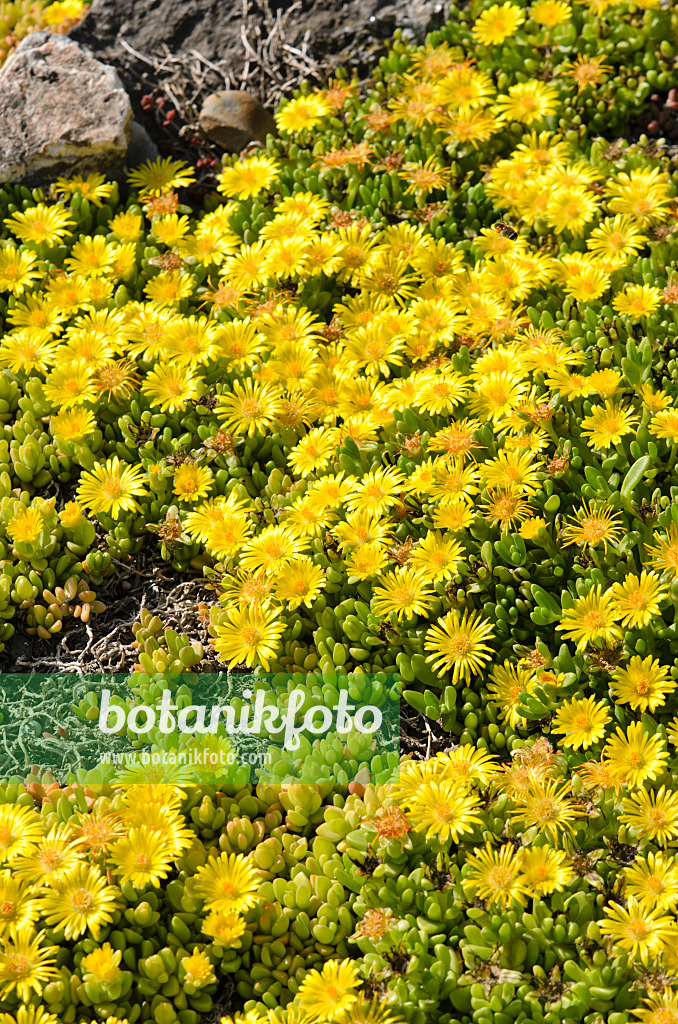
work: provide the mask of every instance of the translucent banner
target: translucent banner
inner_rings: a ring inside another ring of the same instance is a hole
[[[205,784],[240,787],[250,783],[311,783],[337,785],[386,781],[399,761],[400,682],[396,676],[383,673],[301,673],[264,676],[242,673],[152,675],[136,674],[6,674],[0,676],[0,779],[18,781],[48,775],[61,784]]]

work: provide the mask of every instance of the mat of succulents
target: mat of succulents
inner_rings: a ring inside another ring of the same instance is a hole
[[[261,782],[284,784],[306,782],[343,785],[377,783],[389,778],[399,763],[399,684],[387,676],[345,674],[326,678],[312,673],[263,677],[246,674],[184,674],[166,677],[138,672],[131,676],[122,674],[61,675],[27,674],[0,676],[0,778],[48,777],[66,784],[132,783],[242,785]]]

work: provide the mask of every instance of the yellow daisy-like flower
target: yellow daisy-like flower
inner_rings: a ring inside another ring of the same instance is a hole
[[[665,750],[663,742],[658,735],[648,736],[642,723],[636,722],[628,726],[626,733],[619,727],[616,731],[616,735],[609,740],[605,748],[604,753],[613,770],[622,777],[629,787],[641,786],[643,782],[653,780],[663,773],[669,755]]]
[[[523,539],[530,540],[535,540],[542,529],[546,529],[547,525],[546,520],[540,517],[533,517],[521,523],[519,530],[520,535]]]
[[[336,1016],[339,1012],[350,1009],[357,999],[357,990],[360,980],[356,963],[348,958],[342,961],[332,960],[327,961],[320,971],[314,969],[305,975],[297,993],[301,1006],[311,1021],[319,1021]]]
[[[43,386],[45,397],[57,408],[68,409],[73,406],[94,402],[96,398],[96,392],[92,382],[94,369],[82,360],[59,366],[51,371]]]
[[[105,238],[100,235],[82,238],[72,247],[70,257],[66,259],[65,266],[72,273],[83,278],[94,278],[106,275],[110,270],[115,258],[116,246],[111,243],[107,243]]]
[[[172,364],[157,364],[153,370],[148,373],[141,386],[141,392],[149,397],[150,404],[164,412],[174,412],[186,408],[187,404],[198,397],[198,386],[196,376],[184,366],[176,362]]]
[[[511,844],[505,844],[495,851],[488,842],[486,848],[467,858],[463,883],[464,889],[472,896],[484,900],[489,907],[498,904],[502,909],[514,901],[524,906],[528,889],[527,882],[522,873],[520,859],[515,856],[515,850]]]
[[[524,823],[527,828],[534,828],[537,834],[545,834],[557,847],[560,830],[572,831],[572,822],[584,813],[567,795],[570,791],[569,782],[559,786],[559,782],[541,779],[530,786],[528,790],[515,798],[518,805],[515,821]]]
[[[145,196],[158,196],[175,189],[186,187],[196,181],[193,171],[184,161],[158,157],[155,161],[147,161],[129,173],[127,180],[130,186],[138,190]]]
[[[214,474],[210,468],[191,463],[182,463],[176,469],[173,481],[173,491],[181,501],[194,502],[207,497],[212,486],[214,478]]]
[[[258,430],[266,431],[273,423],[282,410],[282,404],[279,388],[267,383],[257,384],[247,377],[243,384],[236,380],[233,385],[233,393],[220,396],[218,413],[224,424],[225,428],[233,433],[246,434],[253,437]]]
[[[643,659],[637,655],[632,657],[625,667],[614,668],[611,688],[617,703],[621,704],[628,703],[633,710],[652,711],[664,704],[667,695],[675,690],[678,683],[670,676],[668,667],[662,665],[650,655]]]
[[[621,518],[609,507],[588,506],[584,500],[581,508],[575,512],[575,518],[562,530],[563,540],[563,547],[575,544],[585,547],[594,547],[602,542],[605,552],[608,542],[616,543],[621,529]]]
[[[78,441],[91,434],[95,431],[97,426],[95,418],[91,411],[80,407],[50,417],[49,428],[55,440]]]
[[[494,636],[494,631],[490,622],[482,618],[481,613],[464,611],[461,617],[456,609],[439,619],[437,624],[428,630],[425,641],[425,650],[431,652],[427,657],[427,662],[431,663],[434,671],[439,674],[452,670],[452,681],[455,685],[461,678],[468,682],[472,675],[480,673],[484,664],[490,660],[493,651],[484,641]]]
[[[0,246],[0,292],[8,291],[14,295],[19,295],[39,277],[39,271],[33,267],[37,260],[36,254],[27,249],[7,244]]]
[[[23,1002],[28,1003],[33,992],[40,998],[43,984],[58,974],[55,964],[55,954],[59,951],[57,946],[43,946],[42,941],[45,936],[45,931],[35,932],[34,928],[25,926],[20,928],[11,928],[8,935],[2,937],[0,949],[0,996],[4,997],[14,994]]]
[[[641,903],[631,898],[624,907],[614,901],[604,908],[605,917],[600,926],[601,932],[612,937],[617,948],[631,952],[632,956],[644,963],[661,951],[674,923],[671,917],[661,915],[661,911],[650,911]]]
[[[474,813],[480,805],[476,795],[469,793],[465,786],[457,780],[431,778],[422,782],[409,802],[409,818],[415,829],[425,833],[428,838],[435,838],[442,843],[449,841],[458,842],[460,835],[470,832],[481,819]]]
[[[108,884],[97,868],[90,864],[79,863],[76,867],[64,872],[52,881],[51,888],[45,891],[41,899],[41,910],[49,927],[62,929],[67,940],[76,939],[88,930],[96,940],[101,929],[112,921],[114,912],[118,907],[118,888]]]
[[[332,112],[332,108],[325,98],[319,93],[312,93],[307,95],[303,95],[286,103],[275,115],[275,119],[278,130],[286,134],[290,134],[294,132],[308,130],[318,125],[324,117]]]
[[[589,697],[582,699],[573,699],[561,706],[553,719],[551,732],[563,734],[562,745],[573,749],[586,748],[596,742],[604,736],[606,726],[611,720],[603,701],[596,702],[594,698]]]
[[[646,857],[638,858],[632,866],[624,868],[623,873],[626,881],[625,894],[650,910],[665,910],[674,908],[678,900],[678,865],[674,857],[666,858],[663,854],[649,852]]]
[[[663,438],[670,441],[674,444],[678,443],[678,410],[668,409],[664,409],[655,413],[647,428],[654,437]]]
[[[231,911],[227,913],[211,911],[203,921],[201,931],[220,945],[228,948],[238,945],[238,941],[245,931],[245,920],[239,913]]]
[[[119,977],[121,970],[119,966],[123,951],[113,949],[110,943],[105,943],[83,958],[80,965],[83,976],[89,975],[98,981],[112,981]]]
[[[619,817],[620,823],[629,825],[640,837],[655,841],[664,847],[669,840],[678,836],[678,792],[668,791],[664,785],[658,790],[647,790],[640,788],[630,797],[623,801],[624,813]]]
[[[536,80],[519,83],[509,87],[508,94],[497,97],[495,104],[497,109],[508,120],[530,125],[556,112],[557,107],[558,91],[555,87]]]
[[[658,536],[656,545],[646,545],[646,553],[651,556],[650,561],[651,566],[663,574],[671,576],[674,580],[678,580],[678,526],[672,522],[669,527],[667,532]]]
[[[142,890],[148,885],[158,887],[161,879],[166,878],[172,868],[171,853],[166,840],[163,836],[146,828],[131,828],[127,834],[116,841],[108,848],[108,856],[114,867],[114,873],[120,880],[129,882],[136,888]]]
[[[555,850],[548,846],[541,846],[528,849],[523,848],[519,854],[520,867],[523,878],[523,884],[530,893],[539,896],[544,896],[556,891],[560,891],[575,879],[575,872],[567,860],[565,851]]]
[[[286,623],[279,618],[279,610],[273,609],[252,607],[226,610],[220,621],[212,627],[214,647],[222,660],[228,662],[231,668],[242,663],[249,667],[259,663],[268,672],[270,660],[278,651],[280,638],[286,629]]]
[[[572,608],[564,612],[562,619],[556,628],[564,633],[565,637],[577,641],[577,652],[583,651],[591,641],[601,640],[608,644],[622,638],[623,633],[616,623],[623,617],[616,609],[612,592],[602,593],[601,585],[595,585],[584,598],[576,598]]]
[[[518,713],[517,709],[520,705],[521,695],[532,691],[536,684],[536,677],[533,671],[524,667],[514,665],[506,659],[503,664],[495,666],[491,673],[492,682],[488,687],[488,691],[493,702],[500,710],[501,717],[513,728],[524,721]]]
[[[524,23],[525,17],[522,8],[510,3],[499,5],[495,4],[483,12],[477,19],[473,27],[472,32],[477,41],[483,45],[489,46],[498,45],[515,34],[520,25]]]
[[[302,556],[287,563],[275,580],[274,587],[274,593],[277,598],[287,603],[289,610],[293,610],[304,604],[309,608],[326,584],[326,574],[323,568],[313,563],[312,559],[307,556]]]
[[[627,575],[623,582],[613,584],[611,589],[614,599],[616,611],[623,615],[621,622],[622,626],[631,627],[641,627],[649,625],[654,619],[661,618],[659,608],[660,604],[669,596],[668,588],[662,586],[659,578],[652,572],[642,571],[640,578],[632,574]]]
[[[615,311],[621,314],[626,315],[633,319],[649,316],[658,309],[661,303],[662,293],[660,289],[646,285],[629,285],[611,301]]]
[[[614,404],[611,400],[607,400],[604,405],[595,407],[590,416],[584,418],[581,425],[581,431],[583,435],[589,438],[594,447],[602,449],[608,448],[614,444],[618,444],[621,438],[632,432],[638,418],[632,408],[626,408],[621,404]]]
[[[27,243],[44,244],[48,246],[52,246],[59,243],[62,238],[70,234],[69,228],[74,224],[70,213],[61,206],[53,206],[49,207],[40,203],[22,212],[17,212],[11,217],[4,220],[5,226],[18,238]]]
[[[265,156],[254,156],[237,161],[233,166],[225,168],[218,178],[218,190],[226,196],[241,199],[247,199],[269,188],[278,177],[279,169],[275,160]]]
[[[252,864],[251,859],[241,854],[229,854],[223,853],[217,857],[209,857],[205,865],[197,869],[194,878],[195,895],[204,900],[207,909],[221,913],[242,913],[255,906],[258,898],[257,893],[261,883],[260,873]]]
[[[42,835],[42,828],[39,816],[34,809],[8,803],[0,805],[0,863],[15,861],[19,857],[29,856],[33,854]]]
[[[560,0],[537,0],[530,8],[530,17],[539,24],[547,28],[553,28],[570,20],[572,13],[570,5]]]
[[[58,178],[54,186],[54,191],[56,195],[63,194],[69,196],[79,193],[84,198],[100,209],[104,201],[111,197],[115,185],[111,182],[107,182],[104,174],[93,173],[85,177],[76,174],[69,179],[63,178]]]
[[[134,498],[148,494],[143,484],[144,472],[139,465],[132,466],[122,462],[117,456],[113,456],[90,472],[82,475],[77,493],[78,501],[85,507],[96,513],[105,513],[117,519],[122,511],[140,511],[140,507]]]
[[[433,600],[433,594],[421,570],[406,565],[396,569],[394,573],[383,576],[380,581],[380,585],[374,588],[371,608],[377,616],[386,616],[393,612],[399,621],[405,615],[422,615],[426,617]]]

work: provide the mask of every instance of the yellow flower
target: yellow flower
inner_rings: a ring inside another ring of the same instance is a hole
[[[463,883],[464,889],[472,895],[485,901],[490,908],[496,903],[503,909],[515,900],[522,905],[526,905],[527,881],[522,874],[520,860],[516,856],[512,844],[506,844],[494,851],[488,842],[486,849],[476,848],[476,853],[466,859],[466,870]]]
[[[221,660],[228,661],[230,667],[244,663],[248,668],[258,663],[268,672],[270,659],[278,652],[280,639],[286,628],[286,623],[280,620],[278,610],[253,607],[226,610],[219,622],[212,627],[215,648]]]
[[[104,237],[100,235],[82,238],[72,247],[70,257],[66,259],[65,264],[68,270],[74,274],[84,278],[97,277],[108,274],[115,259],[116,247],[113,243],[107,243]]]
[[[602,542],[606,552],[608,541],[616,544],[621,527],[621,521],[611,507],[587,507],[585,500],[580,508],[575,513],[575,517],[563,530],[563,547],[575,544],[585,547],[594,547]]]
[[[237,161],[233,166],[225,168],[218,178],[218,190],[228,197],[234,197],[240,199],[247,199],[270,187],[278,176],[278,164],[272,159],[265,156],[254,156]]]
[[[342,961],[334,960],[327,961],[320,971],[313,969],[305,975],[297,993],[302,1008],[312,1021],[327,1019],[336,1016],[340,1011],[349,1010],[356,1000],[359,977],[357,966],[353,961],[347,958]]]
[[[644,285],[629,285],[613,299],[612,305],[616,312],[626,315],[634,319],[648,316],[657,310],[661,302],[661,289]]]
[[[245,928],[244,918],[236,912],[221,912],[211,911],[204,920],[201,931],[215,940],[218,944],[226,947],[237,946],[239,938],[244,934]]]
[[[216,983],[216,978],[213,967],[206,953],[200,951],[198,947],[194,947],[193,954],[180,960],[180,976],[185,983],[198,990],[206,985]]]
[[[652,712],[665,703],[665,697],[676,689],[677,683],[670,675],[668,667],[662,665],[650,655],[644,659],[637,655],[632,657],[626,667],[614,668],[611,688],[618,704],[629,703],[632,709]]]
[[[220,913],[241,913],[255,906],[258,898],[256,894],[262,882],[259,873],[253,866],[250,858],[240,854],[229,854],[223,853],[217,857],[209,857],[205,865],[197,869],[194,878],[194,889],[199,898],[203,899],[207,908]]]
[[[7,532],[15,543],[32,543],[38,540],[45,524],[39,511],[36,507],[26,508],[22,506],[7,525]]]
[[[176,469],[173,482],[173,491],[181,501],[194,502],[206,497],[212,487],[214,475],[211,469],[191,463],[182,463]]]
[[[532,693],[537,681],[533,671],[521,666],[516,666],[506,659],[502,665],[497,665],[492,669],[491,676],[492,682],[488,687],[491,701],[500,709],[501,717],[513,728],[525,721],[518,713],[517,709],[520,705],[522,693]]]
[[[601,639],[607,644],[623,637],[622,632],[616,623],[623,617],[616,610],[612,592],[601,593],[601,585],[595,585],[585,597],[575,599],[572,608],[565,611],[561,621],[555,628],[563,632],[566,638],[577,641],[577,652],[583,651],[590,641]]]
[[[505,3],[501,5],[495,4],[483,12],[477,19],[472,30],[473,34],[477,41],[483,45],[490,46],[500,44],[515,34],[520,25],[525,21],[525,15],[521,8],[511,3]]]
[[[662,785],[659,790],[647,790],[640,788],[630,797],[623,801],[624,813],[619,817],[620,823],[628,825],[642,837],[655,841],[664,847],[668,841],[678,836],[678,793],[668,790]]]
[[[596,406],[590,416],[584,418],[581,425],[581,433],[589,438],[594,447],[603,449],[619,443],[622,437],[632,432],[634,426],[639,418],[631,408],[624,408],[622,404],[615,405],[611,400],[607,400],[603,406]]]
[[[55,194],[64,194],[70,196],[78,193],[99,209],[105,200],[109,199],[115,186],[112,182],[106,182],[104,174],[93,173],[85,177],[78,175],[74,175],[70,179],[58,178],[54,187]]]
[[[425,639],[425,650],[431,652],[426,659],[432,666],[434,671],[439,675],[451,669],[453,685],[461,679],[469,681],[472,675],[480,673],[484,665],[491,658],[492,650],[484,641],[494,636],[494,631],[490,622],[482,618],[481,613],[464,611],[460,618],[458,611],[454,610],[439,620],[437,624],[428,630]]]
[[[575,878],[574,870],[567,861],[567,856],[564,851],[555,850],[548,846],[542,846],[529,849],[523,848],[519,854],[520,868],[523,875],[523,883],[528,891],[539,896],[547,895],[555,891],[560,891]]]
[[[90,864],[80,863],[75,867],[64,872],[52,880],[50,889],[45,891],[41,899],[41,910],[49,927],[62,929],[67,940],[76,939],[89,930],[92,936],[97,940],[100,929],[112,921],[114,912],[118,909],[118,888],[107,884],[106,880],[100,873],[98,868]]]
[[[68,229],[74,223],[69,212],[60,206],[47,207],[43,204],[39,203],[23,212],[17,212],[12,217],[4,219],[4,224],[13,234],[24,242],[54,246],[64,237],[70,234]]]
[[[459,842],[459,836],[473,831],[474,825],[481,821],[480,817],[473,812],[479,808],[479,801],[476,795],[468,792],[465,786],[457,780],[431,778],[421,783],[409,802],[409,817],[415,829],[425,833],[428,838],[434,838],[443,843],[450,841]]]
[[[639,786],[647,780],[652,781],[662,774],[669,756],[659,735],[649,736],[639,721],[628,726],[625,734],[621,728],[617,728],[616,733],[607,743],[604,752],[613,770],[623,778],[628,786],[633,787]]]
[[[570,5],[560,0],[537,0],[530,8],[530,17],[539,24],[548,28],[553,28],[571,19],[572,11]]]
[[[557,108],[558,92],[556,88],[537,80],[531,80],[510,86],[507,95],[501,95],[495,100],[495,105],[499,112],[510,121],[516,121],[526,124],[531,124],[555,113]]]
[[[58,26],[67,20],[73,20],[81,18],[87,9],[83,0],[58,0],[46,7],[42,13],[42,18],[45,24],[51,26]]]
[[[30,287],[39,274],[38,270],[33,268],[37,258],[34,252],[7,244],[3,246],[0,243],[0,292],[8,291],[14,295],[21,295],[26,287]]]
[[[289,101],[276,113],[275,118],[278,130],[286,134],[311,129],[320,123],[324,117],[331,113],[331,107],[324,97],[317,93],[311,93]]]
[[[627,575],[623,582],[613,584],[611,591],[614,597],[616,611],[623,615],[621,622],[622,626],[631,627],[641,627],[649,625],[653,620],[661,618],[659,606],[669,595],[668,589],[662,586],[658,577],[654,573],[643,571],[640,577],[631,574]]]
[[[582,747],[586,748],[603,737],[605,733],[605,727],[611,720],[603,701],[596,702],[594,698],[588,697],[583,699],[573,699],[561,706],[553,719],[551,732],[563,734],[562,745],[576,749]]]
[[[642,904],[631,898],[624,907],[614,901],[604,908],[605,918],[601,923],[600,928],[603,933],[612,937],[616,946],[620,949],[629,951],[633,958],[638,958],[643,963],[661,951],[674,923],[671,917],[661,915],[659,911],[649,911]]]
[[[131,172],[128,176],[128,182],[131,187],[139,190],[143,196],[161,195],[169,191],[182,187],[186,187],[196,180],[192,170],[184,161],[158,157],[154,162],[149,160]]]
[[[144,474],[140,466],[131,466],[120,461],[117,456],[113,456],[90,472],[84,473],[81,477],[77,493],[78,499],[82,505],[96,513],[106,513],[117,519],[122,511],[140,511],[138,503],[134,499],[147,493],[142,482]]]
[[[672,522],[669,526],[667,533],[659,535],[655,545],[646,545],[646,553],[652,556],[649,561],[653,568],[666,575],[669,575],[678,580],[678,526]]]
[[[171,851],[165,838],[161,835],[147,828],[131,828],[128,833],[109,846],[108,855],[114,867],[115,874],[124,882],[129,882],[136,888],[142,890],[148,885],[158,887],[161,879],[165,879],[172,868]]]
[[[108,982],[116,979],[121,975],[120,963],[123,951],[115,949],[107,942],[86,956],[82,958],[80,967],[83,975],[91,975],[96,981]]]
[[[39,998],[42,993],[42,982],[48,982],[58,974],[55,965],[55,954],[59,951],[57,946],[41,946],[46,931],[35,932],[32,927],[11,928],[8,935],[3,936],[0,948],[0,996],[4,997],[15,993],[21,1001],[28,1003],[33,991]]]

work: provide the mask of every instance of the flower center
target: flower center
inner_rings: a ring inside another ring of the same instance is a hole
[[[89,910],[92,904],[92,894],[85,889],[78,889],[71,896],[71,902],[73,909],[80,913],[84,913]]]

